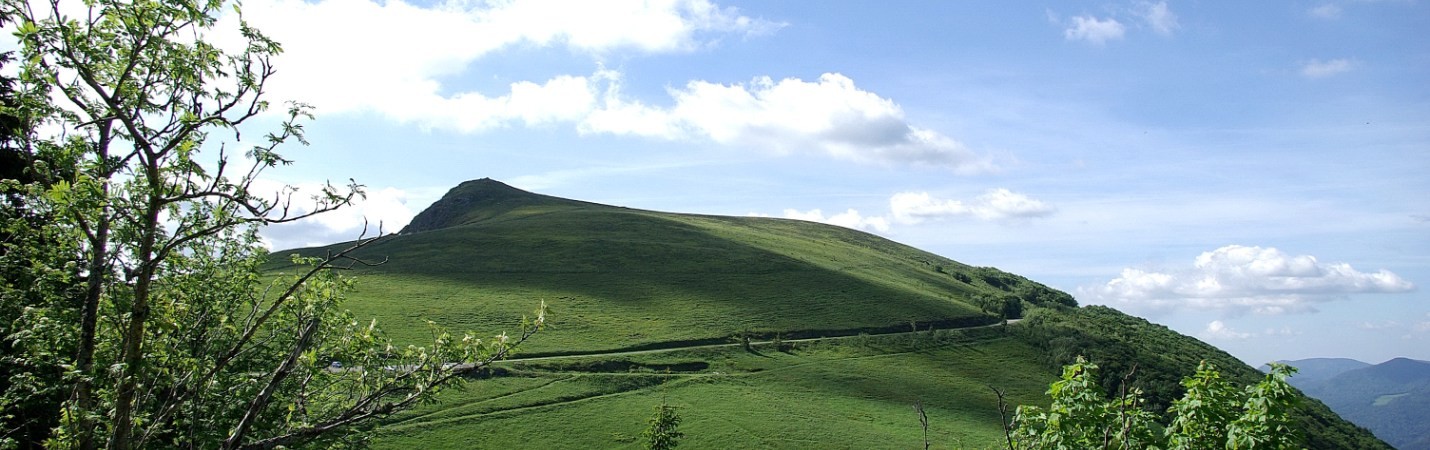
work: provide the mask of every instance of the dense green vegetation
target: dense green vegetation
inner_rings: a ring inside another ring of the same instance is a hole
[[[505,354],[541,327],[541,311],[510,334],[476,336],[434,333],[426,347],[392,345],[380,332],[353,319],[340,305],[347,283],[330,268],[344,251],[292,262],[305,268],[283,276],[264,275],[259,267],[269,259],[256,231],[264,225],[292,221],[348,204],[362,192],[360,186],[324,186],[301,212],[291,207],[292,189],[277,193],[251,190],[268,168],[290,163],[278,150],[287,141],[304,141],[302,119],[308,118],[308,107],[296,103],[271,119],[275,130],[243,143],[237,152],[208,138],[239,135],[270,106],[264,94],[280,45],[243,23],[234,30],[215,30],[221,14],[241,20],[241,7],[218,0],[39,2],[0,0],[0,22],[18,38],[18,75],[0,74],[0,199],[0,401],[0,448],[178,448],[269,449],[324,443],[342,446],[351,428],[430,398],[442,385]],[[381,370],[329,370],[330,359]],[[233,37],[223,49],[203,40],[218,33]]]
[[[1072,449],[1159,449],[1177,450],[1226,449],[1302,449],[1301,430],[1295,427],[1290,415],[1301,398],[1285,379],[1295,369],[1276,364],[1263,380],[1243,388],[1225,380],[1212,364],[1203,362],[1194,374],[1183,378],[1184,395],[1172,403],[1167,422],[1159,421],[1157,414],[1145,408],[1142,390],[1123,384],[1109,399],[1098,382],[1098,366],[1079,357],[1074,364],[1064,367],[1061,379],[1053,383],[1048,391],[1053,401],[1046,409],[1033,406],[1020,406],[1017,410],[1008,442],[1010,449],[1043,450]]]
[[[1013,330],[1029,344],[1038,347],[1045,367],[1053,368],[1074,363],[1079,354],[1102,366],[1100,383],[1105,392],[1117,392],[1124,378],[1131,372],[1131,387],[1144,391],[1147,409],[1159,413],[1167,411],[1186,391],[1179,380],[1194,373],[1203,360],[1217,366],[1226,380],[1239,385],[1249,385],[1261,379],[1263,374],[1221,350],[1197,340],[1179,334],[1165,327],[1100,306],[1077,308],[1035,309]],[[1302,401],[1293,415],[1300,429],[1306,432],[1306,447],[1314,449],[1354,448],[1359,449],[1389,448],[1364,429],[1342,420],[1320,402],[1309,398]]]

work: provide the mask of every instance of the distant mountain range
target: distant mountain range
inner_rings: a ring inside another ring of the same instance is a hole
[[[1295,361],[1281,361],[1299,369],[1299,373],[1291,378],[1290,382],[1309,396],[1319,399],[1345,419],[1369,429],[1377,436],[1401,450],[1430,450],[1430,362],[1403,358],[1397,358],[1375,365],[1350,359],[1338,358],[1315,358]]]

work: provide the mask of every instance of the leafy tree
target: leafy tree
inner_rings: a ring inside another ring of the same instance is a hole
[[[996,296],[988,295],[980,295],[973,298],[973,303],[977,306],[985,313],[1005,319],[1014,319],[1021,318],[1023,313],[1023,307],[1022,300],[1018,297],[1011,295],[1000,295]]]
[[[259,226],[292,221],[347,205],[363,191],[355,182],[342,189],[329,185],[313,196],[313,208],[294,207],[291,187],[277,194],[255,191],[254,184],[266,169],[291,162],[277,151],[286,142],[304,143],[302,120],[310,118],[306,105],[289,104],[280,127],[237,156],[209,135],[231,131],[232,142],[241,142],[240,126],[270,110],[262,96],[281,46],[243,22],[240,8],[233,7],[244,46],[229,52],[206,41],[225,5],[222,0],[90,0],[81,5],[3,0],[0,18],[14,21],[21,47],[18,83],[4,112],[22,119],[17,136],[5,142],[25,163],[24,176],[0,181],[7,200],[0,265],[5,361],[10,363],[0,401],[7,425],[21,419],[54,426],[47,432],[0,436],[0,446],[35,446],[124,449],[145,447],[266,448],[350,438],[343,431],[427,399],[444,384],[508,353],[544,325],[544,306],[514,334],[481,339],[469,333],[459,337],[435,328],[431,347],[396,347],[371,323],[359,323],[339,305],[350,282],[331,270],[344,265],[371,263],[351,257],[352,252],[382,238],[362,238],[326,257],[305,259],[307,270],[272,278],[259,270],[268,257],[256,233]],[[347,368],[331,369],[331,361],[342,361]]]
[[[1261,381],[1244,389],[1238,389],[1226,382],[1211,364],[1203,363],[1194,374],[1181,381],[1187,392],[1167,412],[1173,417],[1168,425],[1157,423],[1157,415],[1144,409],[1140,389],[1126,390],[1110,400],[1106,400],[1097,381],[1097,366],[1079,357],[1076,363],[1065,367],[1061,379],[1053,384],[1048,392],[1053,402],[1047,409],[1020,405],[1015,416],[1009,438],[1010,449],[1128,449],[1139,448],[1194,449],[1280,449],[1297,448],[1298,436],[1289,417],[1297,398],[1286,379],[1295,369],[1274,363],[1272,372]]]
[[[666,450],[674,448],[678,445],[678,440],[685,435],[678,430],[681,419],[675,406],[669,405],[662,397],[662,402],[656,407],[656,411],[649,420],[647,429],[642,433],[645,448],[652,450]]]
[[[1097,381],[1097,366],[1079,357],[1077,363],[1065,367],[1061,379],[1053,383],[1048,392],[1053,401],[1046,410],[1031,406],[1019,406],[1014,417],[1011,441],[1015,448],[1038,449],[1088,449],[1092,448],[1115,449],[1145,448],[1155,440],[1152,430],[1153,415],[1142,409],[1141,392],[1135,389],[1109,401]]]

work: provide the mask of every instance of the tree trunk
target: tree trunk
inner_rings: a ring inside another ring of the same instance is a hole
[[[109,236],[111,224],[109,206],[101,207],[91,243],[91,256],[88,262],[88,285],[81,309],[80,334],[76,355],[76,368],[80,375],[75,384],[71,397],[73,410],[77,412],[77,448],[81,450],[93,450],[97,447],[95,435],[95,425],[89,417],[93,406],[92,392],[93,362],[97,336],[97,321],[99,304],[104,292],[105,282],[109,274],[108,259]],[[105,162],[108,158],[108,148],[110,129],[108,122],[99,125],[100,140],[95,145],[98,159]],[[109,169],[106,164],[103,168],[105,180],[101,186],[100,195],[107,205],[110,192],[108,177]]]
[[[118,450],[127,450],[133,447],[133,413],[138,384],[143,367],[145,328],[150,312],[149,302],[154,275],[158,261],[154,261],[155,245],[159,231],[159,220],[160,202],[157,193],[151,196],[144,220],[140,246],[137,255],[139,262],[128,326],[124,333],[124,346],[122,353],[123,368],[117,389],[113,427],[111,431],[110,448]],[[154,181],[157,177],[151,176],[151,186],[160,186]]]

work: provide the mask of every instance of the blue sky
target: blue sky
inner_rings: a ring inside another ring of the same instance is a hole
[[[1430,9],[1420,1],[1323,1],[795,2],[655,1],[645,2],[246,0],[246,18],[286,46],[271,95],[313,103],[318,119],[307,125],[311,146],[288,151],[297,164],[268,174],[273,182],[305,184],[351,178],[368,186],[370,198],[357,208],[265,232],[276,248],[355,238],[363,216],[395,230],[458,182],[488,176],[535,192],[623,206],[666,211],[802,218],[858,228],[974,265],[996,266],[1074,293],[1084,304],[1107,304],[1210,342],[1255,365],[1275,358],[1350,357],[1375,363],[1397,356],[1430,359],[1430,118]]]

